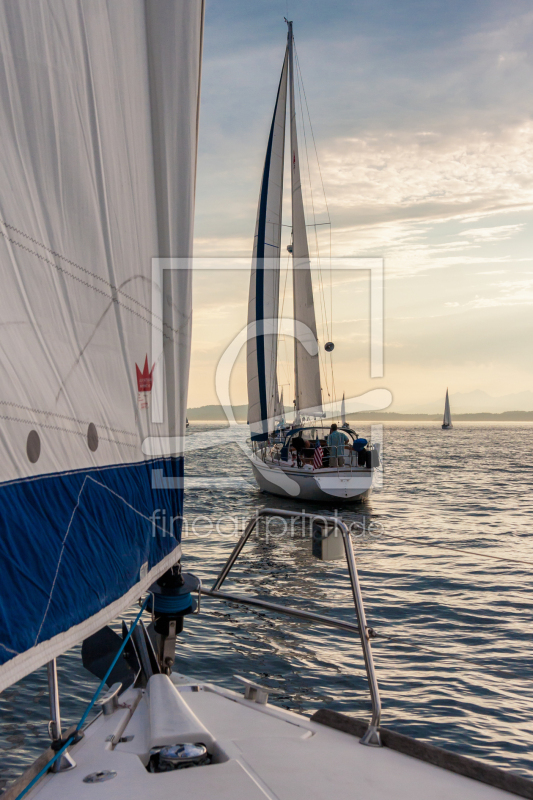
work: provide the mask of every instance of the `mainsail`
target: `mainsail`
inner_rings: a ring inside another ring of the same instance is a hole
[[[290,110],[291,170],[293,248],[293,293],[295,327],[298,323],[303,323],[306,333],[298,339],[295,335],[294,357],[295,361],[295,395],[297,416],[301,413],[322,416],[322,403],[319,359],[317,347],[317,334],[310,263],[303,202],[298,147],[294,87],[295,80],[292,23],[289,23]]]
[[[446,393],[445,404],[443,420],[443,427],[452,427],[451,415],[448,390],[447,388]]]
[[[277,359],[279,288],[279,264],[281,240],[283,177],[287,84],[287,54],[286,50],[269,137],[261,185],[253,250],[252,270],[249,295],[248,322],[251,327],[247,344],[247,373],[249,406],[248,415],[252,439],[257,441],[266,440],[278,411]]]
[[[265,441],[276,422],[282,415],[277,379],[277,362],[280,248],[281,244],[283,177],[287,85],[289,81],[290,107],[291,174],[293,242],[292,246],[295,337],[295,402],[297,417],[302,413],[322,417],[322,406],[316,324],[309,254],[300,173],[295,109],[292,23],[289,23],[288,39],[269,137],[261,186],[254,243],[248,310],[249,331],[247,344],[248,416],[252,440]]]
[[[183,458],[145,459],[140,445],[146,436],[184,433],[191,316],[190,272],[181,269],[164,276],[164,315],[153,323],[163,328],[167,423],[154,426],[149,415],[153,373],[164,365],[151,363],[151,257],[191,256],[203,13],[203,0],[39,0],[3,0],[0,4],[0,127],[3,133],[0,160],[1,379],[0,540],[0,690],[95,632],[127,607],[180,556]]]

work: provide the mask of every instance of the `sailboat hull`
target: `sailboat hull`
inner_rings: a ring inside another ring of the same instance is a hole
[[[452,429],[453,427],[454,426],[450,423],[451,424],[442,424],[442,429],[444,430],[448,429]]]
[[[275,464],[270,465],[255,455],[251,459],[254,476],[261,491],[283,497],[320,503],[359,502],[363,501],[370,495],[373,481],[373,470],[366,468],[352,468],[348,467],[337,470],[327,469],[308,471],[289,467],[283,468]]]

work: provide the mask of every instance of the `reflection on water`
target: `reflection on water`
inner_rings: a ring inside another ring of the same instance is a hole
[[[341,509],[347,523],[358,523],[354,542],[369,624],[386,637],[372,643],[382,696],[384,725],[516,772],[533,775],[533,763],[529,697],[533,688],[531,649],[531,609],[533,550],[530,542],[533,502],[529,488],[533,477],[532,426],[524,425],[462,424],[442,433],[438,424],[398,425],[385,428],[383,488],[364,505]],[[178,645],[176,669],[236,689],[235,673],[255,678],[283,692],[270,697],[274,703],[308,714],[323,706],[362,716],[369,714],[369,701],[359,642],[349,634],[205,599],[201,616],[188,619]],[[231,444],[190,454],[186,468],[186,512],[189,529],[183,543],[185,566],[210,584],[232,548],[244,521],[259,507],[302,508],[301,504],[259,493],[239,445]],[[353,620],[354,611],[344,562],[323,563],[312,558],[310,540],[297,525],[292,536],[274,522],[267,539],[264,532],[252,536],[226,586]],[[45,670],[38,671],[0,695],[1,785],[12,778],[47,745],[47,699]],[[59,659],[62,708],[66,725],[80,716],[97,683],[81,666],[78,647]],[[464,553],[431,547],[432,543],[470,551]],[[189,434],[210,427],[190,425]],[[325,512],[332,510],[310,505],[310,509]],[[372,522],[374,535],[363,533]],[[486,556],[511,559],[503,562]]]

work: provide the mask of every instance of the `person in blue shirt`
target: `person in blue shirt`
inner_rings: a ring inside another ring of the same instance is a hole
[[[330,429],[330,433],[327,437],[327,443],[329,450],[329,467],[344,466],[344,446],[349,442],[349,438],[343,433],[337,429],[337,424],[333,423]]]

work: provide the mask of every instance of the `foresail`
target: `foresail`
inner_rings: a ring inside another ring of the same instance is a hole
[[[172,435],[184,431],[190,339],[191,303],[190,272],[183,270],[164,275],[165,313],[152,321],[163,330],[166,377],[165,424],[153,426],[150,415],[153,377],[164,365],[150,363],[152,314],[152,260],[153,256],[191,256],[203,9],[202,0],[39,0],[1,0],[0,5],[0,127],[3,135],[0,156],[1,385],[0,416],[0,690],[85,638],[125,609],[180,556],[183,458],[145,459],[140,446],[148,435]]]
[[[293,253],[293,276],[294,316],[295,322],[303,323],[305,333],[295,337],[295,395],[297,412],[312,415],[322,415],[322,403],[316,323],[309,252],[304,211],[299,160],[295,105],[294,86],[295,82],[292,31],[292,24],[289,30],[290,100],[291,179],[292,203]]]
[[[266,440],[278,412],[277,360],[279,288],[279,272],[281,237],[283,176],[288,59],[286,51],[269,136],[260,192],[253,251],[248,310],[249,337],[247,343],[248,420],[253,441]]]

